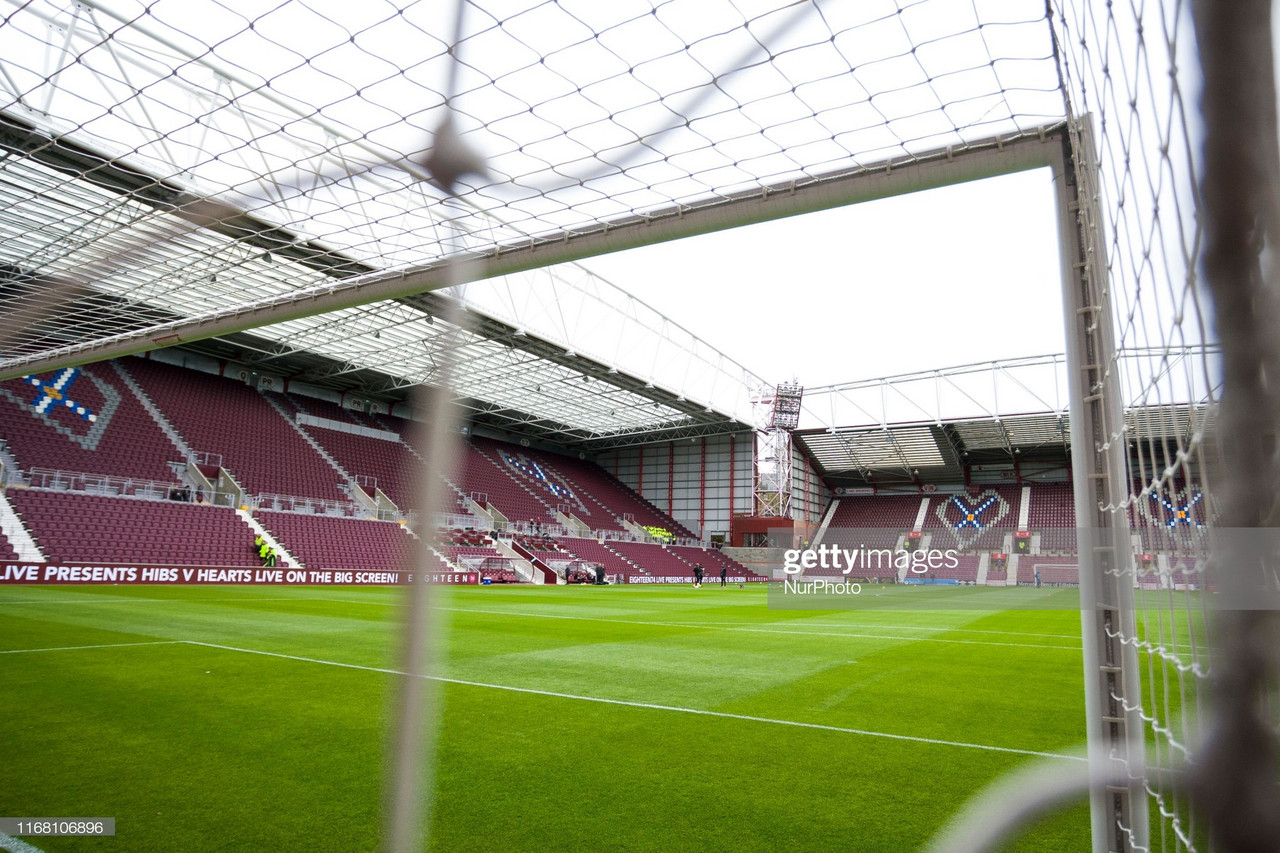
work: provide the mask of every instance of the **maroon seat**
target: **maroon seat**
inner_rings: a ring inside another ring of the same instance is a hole
[[[191,504],[17,488],[6,491],[8,499],[49,561],[234,566],[252,566],[258,563],[250,548],[254,534],[233,509]]]

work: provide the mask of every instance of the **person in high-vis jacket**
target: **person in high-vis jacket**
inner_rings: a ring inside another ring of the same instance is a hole
[[[258,555],[261,560],[264,567],[274,567],[276,564],[276,554],[274,550],[265,540],[261,535],[257,535],[254,541]]]

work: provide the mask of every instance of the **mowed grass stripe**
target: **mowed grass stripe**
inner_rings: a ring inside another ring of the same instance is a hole
[[[926,642],[1001,647],[1018,647],[1078,651],[1081,647],[1078,641],[1070,644],[1028,643],[973,639],[951,636],[920,636],[854,631],[812,631],[803,629],[818,626],[802,618],[769,621],[767,627],[711,622],[642,618],[632,619],[595,615],[577,615],[518,610],[439,606],[432,609],[437,611],[508,617],[551,619],[687,629],[694,629],[803,636]],[[292,597],[209,597],[178,599],[156,598],[126,598],[104,595],[100,599],[79,599],[59,601],[52,597],[47,601],[28,600],[21,603],[59,605],[70,603],[88,605],[126,603],[231,605],[247,611],[255,605],[293,604],[298,606],[285,608],[265,607],[270,612],[285,612],[299,616],[324,615],[323,605],[339,604],[378,607],[399,607],[401,602],[393,600],[332,598],[307,595]],[[851,627],[887,630],[932,631],[936,634],[982,633],[1018,636],[1021,632],[1005,631],[987,631],[958,626],[938,625],[932,627],[889,624],[881,626],[859,623]],[[1066,635],[1042,635],[1043,638],[1077,639]],[[845,627],[839,623],[822,623],[823,626]],[[635,595],[636,590],[618,591]],[[301,612],[309,608],[316,608],[311,612]],[[683,603],[698,603],[687,599]]]
[[[913,642],[934,642],[973,645],[1070,650],[1079,652],[1081,645],[1064,645],[1000,642],[939,637],[928,637],[840,632],[825,632],[798,630],[780,630],[776,628],[751,628],[742,626],[700,622],[680,622],[649,620],[632,620],[612,618],[524,612],[518,611],[439,607],[434,609],[441,611],[491,615],[506,617],[541,618],[663,627],[687,628],[754,633],[781,634],[792,636],[838,637],[862,639],[901,640]],[[932,629],[940,633],[963,629],[943,628]]]
[[[379,828],[377,818],[383,745],[385,685],[358,674],[297,672],[285,678],[241,657],[178,642],[54,655],[18,655],[6,660],[6,695],[23,712],[0,722],[0,741],[6,744],[3,775],[15,784],[0,786],[0,813],[15,815],[108,815],[117,818],[116,837],[109,841],[119,849],[205,851],[374,849]],[[99,849],[103,839],[42,840],[47,853]],[[320,827],[327,834],[345,833],[342,843],[312,837]]]
[[[442,612],[439,739],[431,849],[446,850],[817,850],[906,851],[917,849],[972,792],[1029,759],[1059,761],[1083,736],[1080,660],[1055,648],[922,643],[918,636],[871,639],[801,635],[810,614],[769,612],[762,589],[714,595],[629,589],[437,589]],[[116,587],[101,597],[164,599],[136,607],[57,607],[57,598],[81,600],[99,595],[83,589],[49,593],[49,607],[13,608],[2,643],[27,648],[155,641],[155,645],[5,657],[10,702],[24,713],[0,716],[0,741],[14,745],[6,766],[24,785],[0,791],[0,814],[29,803],[60,804],[65,814],[109,806],[129,824],[129,849],[159,849],[180,836],[187,851],[254,849],[377,850],[387,709],[394,692],[400,589],[351,589],[335,600],[332,588],[225,590]],[[914,612],[883,617],[918,633],[1019,628],[1065,634],[1079,623],[1078,613]],[[1015,850],[1079,850],[1088,844],[1088,817],[1076,815]],[[563,620],[463,612],[506,609],[585,617]],[[875,623],[880,616],[819,611],[821,621]],[[702,625],[772,629],[768,633],[710,630]]]
[[[529,694],[554,698],[597,703],[778,725],[945,746],[1050,758],[1083,761],[1088,759],[1073,755],[1016,748],[881,732],[821,724],[659,704],[581,695],[518,686],[487,683],[434,675],[421,675],[425,679],[437,682],[487,689]],[[186,641],[191,645],[337,667],[401,676],[408,675],[403,671],[273,652],[194,641]]]
[[[175,604],[269,603],[278,602],[320,602],[385,607],[401,607],[403,602],[321,597],[190,598],[180,600],[161,598],[130,598],[101,596],[97,598],[56,600],[56,605]],[[886,624],[812,622],[804,619],[773,622],[775,627],[790,624],[805,628],[814,627],[923,631],[1009,636],[1027,636],[1051,639],[1080,640],[1078,635],[1036,633],[1005,630],[991,630],[957,627]],[[630,620],[602,617],[573,616],[561,614],[520,612],[516,611],[437,607],[432,609],[442,611],[549,618],[576,619],[622,623],[663,625],[675,627],[708,627],[726,630],[748,630],[761,631],[766,629],[749,629],[744,626],[727,624],[723,622],[670,622],[638,619]],[[55,599],[6,600],[5,605],[45,605],[55,603]],[[1048,648],[1080,648],[1078,644],[1074,646],[996,643],[992,645],[1017,645]],[[879,635],[844,634],[850,636],[883,639],[896,639]],[[820,636],[837,636],[818,632],[808,632]]]

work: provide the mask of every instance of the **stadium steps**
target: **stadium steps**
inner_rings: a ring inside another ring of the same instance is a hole
[[[248,510],[236,508],[236,512],[253,531],[255,535],[262,536],[265,542],[274,549],[279,559],[287,568],[307,568],[289,552],[283,546],[265,527],[254,518]]]
[[[272,395],[259,391],[260,396],[280,415],[299,436],[311,446],[313,450],[339,474],[348,485],[352,493],[360,490],[360,486],[353,475],[348,472],[305,430],[285,409],[281,402]]]
[[[693,532],[676,520],[670,512],[662,509],[654,502],[647,498],[636,489],[628,485],[609,471],[599,468],[598,473],[604,481],[608,482],[657,518],[663,526],[679,537],[691,539],[699,539]]]
[[[535,584],[544,584],[546,581],[544,572],[535,568],[530,560],[521,554],[509,543],[499,538],[493,540],[493,548],[509,560],[510,564],[522,581]]]
[[[511,475],[506,469],[505,465],[495,460],[476,444],[472,443],[470,449],[493,466],[502,476],[514,484],[543,506],[547,511],[547,517],[554,517],[555,509],[544,499],[519,479]],[[492,503],[493,496],[491,494],[490,498]]]
[[[623,530],[627,529],[622,517],[614,514],[613,509],[575,480],[565,475],[561,472],[557,472],[562,481],[570,486],[574,493],[584,496],[586,500],[591,501],[604,516],[614,523],[614,529]],[[573,515],[576,520],[590,528],[585,522]],[[591,507],[586,507],[587,514],[591,514]]]
[[[192,460],[195,454],[193,450],[170,421],[164,415],[150,397],[127,371],[119,359],[110,361],[112,367],[126,386],[146,411],[178,450],[184,460]]]
[[[639,575],[648,576],[653,574],[648,568],[639,564],[626,555],[614,548],[604,542],[600,542],[601,547],[632,567]]]
[[[433,540],[425,543],[426,554],[422,556],[424,562],[434,560],[440,564],[432,567],[432,571],[454,572],[458,570],[437,547],[439,543]],[[402,531],[415,543],[420,543],[424,541],[408,524],[399,524]],[[420,552],[410,551],[409,561],[416,559],[415,555]]]
[[[592,536],[592,530],[589,524],[576,516],[567,514],[557,511],[556,516],[556,520],[561,524],[573,535],[581,537],[588,538]]]
[[[840,503],[840,499],[836,499],[830,504],[826,513],[821,523],[812,540],[812,547],[817,548],[822,542],[822,540]]]
[[[613,522],[616,529],[626,529],[625,524],[621,517],[615,515],[611,509],[601,500],[577,483],[572,481],[568,481],[576,493],[584,494],[585,498],[595,504],[598,512],[603,513],[604,517]],[[576,516],[572,516],[582,524],[590,528],[589,524]],[[592,515],[588,506],[586,514]]]
[[[925,496],[921,501],[914,523],[913,530],[924,531],[928,521],[928,514],[931,502],[931,496]]]
[[[8,541],[20,561],[27,562],[47,562],[46,558],[23,524],[4,494],[0,491],[0,531]]]
[[[542,580],[537,582],[557,585],[563,582],[568,583],[554,569],[522,544],[513,540],[509,546],[513,553],[519,558],[527,561],[534,569],[542,574]]]
[[[460,488],[441,472],[436,474],[457,497],[456,507],[465,508],[465,514],[469,514],[488,521],[492,523],[492,516],[475,502]],[[425,465],[426,459],[408,442],[401,435],[400,442],[419,463]],[[378,426],[389,429],[390,425],[377,421]]]
[[[506,474],[549,505],[554,502],[556,512],[561,504],[572,506],[576,505],[580,511],[589,514],[590,510],[582,500],[582,490],[565,478],[564,474],[554,469],[545,459],[529,453],[520,453],[524,448],[501,449],[514,458],[523,457],[523,463],[540,467],[546,479],[543,481],[525,471],[518,468],[514,469],[502,459],[495,460]],[[551,484],[563,487],[568,491],[569,495],[557,495],[550,489]],[[485,450],[477,445],[477,449],[484,454]]]
[[[636,507],[652,517],[650,521],[641,520],[636,522],[642,527],[647,523],[657,523],[679,537],[693,539],[699,538],[667,512],[662,510],[654,503],[610,472],[597,465],[592,465],[588,471],[576,471],[572,478],[561,469],[556,469],[554,463],[548,462],[547,466],[556,470],[563,481],[572,484],[575,488],[601,506],[607,515],[621,525],[623,517],[629,510],[633,516],[640,516],[634,511]],[[598,478],[602,484],[612,489],[617,496],[636,505],[630,510],[623,506],[605,501],[606,491],[601,489],[600,485],[592,486],[587,477]]]
[[[19,483],[25,485],[29,482],[21,470],[6,441],[0,437],[0,471],[3,475],[0,479],[4,484],[12,484]]]

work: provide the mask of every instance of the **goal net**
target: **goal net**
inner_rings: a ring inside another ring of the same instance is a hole
[[[1275,543],[1265,534],[1276,519],[1276,281],[1274,273],[1276,142],[1270,3],[1066,3],[1052,3],[1055,46],[1069,113],[1079,255],[1067,272],[1069,357],[1079,388],[1072,407],[1084,622],[1094,850],[1241,850],[1275,834],[1277,713],[1266,701],[1275,684]]]
[[[181,343],[227,340],[262,364],[296,354],[315,361],[316,376],[371,375],[393,388],[420,388],[423,519],[459,505],[440,485],[459,441],[461,410],[575,441],[679,428],[730,429],[753,376],[658,314],[587,276],[546,275],[495,287],[489,302],[463,286],[679,237],[1043,165],[1051,146],[1059,194],[1091,774],[978,822],[1011,827],[1068,794],[1089,795],[1095,851],[1266,849],[1279,837],[1274,693],[1277,651],[1275,546],[1265,535],[1280,523],[1275,432],[1280,419],[1280,295],[1276,294],[1280,195],[1270,0],[910,0],[778,2],[279,3],[266,10],[229,2],[8,2],[0,30],[0,367],[5,379]],[[416,731],[430,697],[409,694],[396,718],[401,738],[389,784],[389,849],[419,849],[421,768],[431,766],[429,732]],[[405,672],[426,670],[428,601],[419,597],[406,620]],[[640,366],[614,365],[607,354],[643,353]],[[583,328],[597,335],[597,351],[574,349]],[[610,323],[588,309],[608,302]]]

